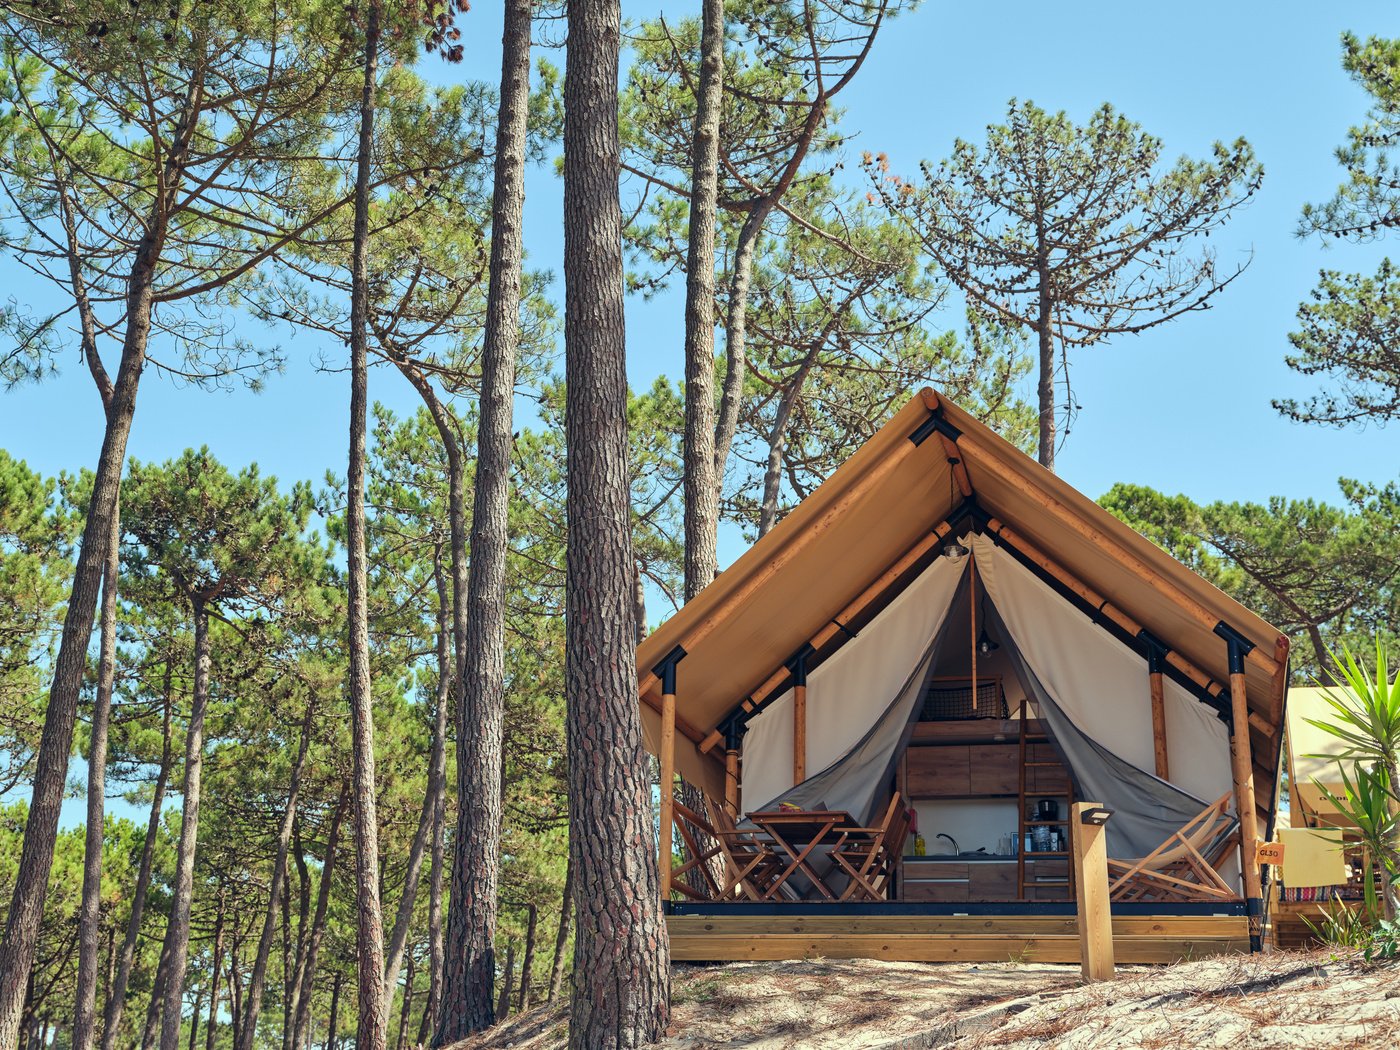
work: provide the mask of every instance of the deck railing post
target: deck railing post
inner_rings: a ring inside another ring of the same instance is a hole
[[[1231,721],[1230,729],[1232,768],[1237,814],[1240,824],[1240,858],[1244,884],[1252,953],[1262,950],[1263,901],[1261,876],[1256,857],[1257,841],[1257,819],[1245,665],[1246,657],[1254,645],[1222,620],[1215,628],[1215,633],[1226,641],[1230,681]]]
[[[662,695],[659,792],[659,860],[660,894],[663,906],[668,906],[671,896],[673,857],[672,845],[673,841],[676,703],[676,665],[687,653],[678,645],[653,670],[662,684]]]
[[[1107,864],[1106,823],[1112,813],[1095,802],[1077,802],[1072,805],[1070,819],[1082,977],[1087,982],[1113,979],[1115,971],[1113,934]]]

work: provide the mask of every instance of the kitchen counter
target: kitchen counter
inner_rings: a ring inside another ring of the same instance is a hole
[[[990,854],[936,854],[923,856],[907,855],[903,858],[905,863],[933,863],[950,864],[973,863],[1017,863],[1017,856],[1005,856]],[[1035,854],[1027,854],[1028,859],[1034,858]]]

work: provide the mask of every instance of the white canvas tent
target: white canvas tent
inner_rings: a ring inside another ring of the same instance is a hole
[[[1277,791],[1288,644],[1283,635],[932,391],[926,389],[777,526],[638,648],[639,693],[647,746],[657,754],[670,747],[677,771],[716,800],[734,794],[725,763],[742,762],[741,810],[752,811],[793,789],[793,656],[806,650],[806,777],[832,793],[832,765],[859,764],[867,782],[882,777],[906,730],[914,683],[926,671],[965,567],[939,556],[949,537],[967,533],[982,584],[1018,658],[1018,673],[1048,720],[1060,719],[1057,741],[1085,790],[1115,789],[1125,797],[1101,800],[1140,817],[1138,831],[1120,830],[1135,846],[1187,807],[1230,791],[1249,801],[1247,834],[1269,827]],[[661,664],[679,653],[674,696],[663,695]],[[858,792],[844,796],[853,812],[869,810]],[[669,709],[674,718],[673,744],[662,729]],[[747,728],[740,752],[734,729]],[[1170,766],[1169,784],[1155,773]]]

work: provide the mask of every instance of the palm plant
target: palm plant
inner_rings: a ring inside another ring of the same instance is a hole
[[[1377,639],[1375,668],[1369,672],[1344,644],[1341,655],[1330,653],[1341,688],[1326,688],[1323,697],[1332,710],[1333,720],[1306,719],[1309,723],[1341,741],[1344,748],[1335,755],[1340,767],[1343,790],[1341,797],[1323,783],[1316,784],[1325,798],[1340,814],[1355,825],[1359,839],[1375,862],[1381,885],[1381,902],[1387,922],[1394,922],[1400,914],[1400,674],[1391,679],[1384,643]],[[1351,775],[1341,763],[1350,760]]]

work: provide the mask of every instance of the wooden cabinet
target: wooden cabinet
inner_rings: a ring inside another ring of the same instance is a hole
[[[1026,861],[1026,900],[1068,900],[1072,894],[1069,882],[1069,859],[1064,857],[1047,857]]]
[[[1065,795],[1070,789],[1070,781],[1068,773],[1055,749],[1051,744],[1042,742],[1029,745],[1027,749],[1026,791],[1028,795]]]
[[[989,745],[975,748],[970,755],[970,795],[1016,795],[1019,788],[1019,754],[1016,745]]]
[[[917,901],[967,901],[969,897],[969,864],[913,860],[906,858],[903,865],[903,899]]]
[[[906,780],[909,796],[914,799],[944,796],[968,796],[971,792],[970,765],[971,747],[964,745],[911,747],[906,751]]]
[[[1016,862],[1012,859],[1005,862],[980,862],[969,865],[969,900],[1014,900],[1017,896]]]

